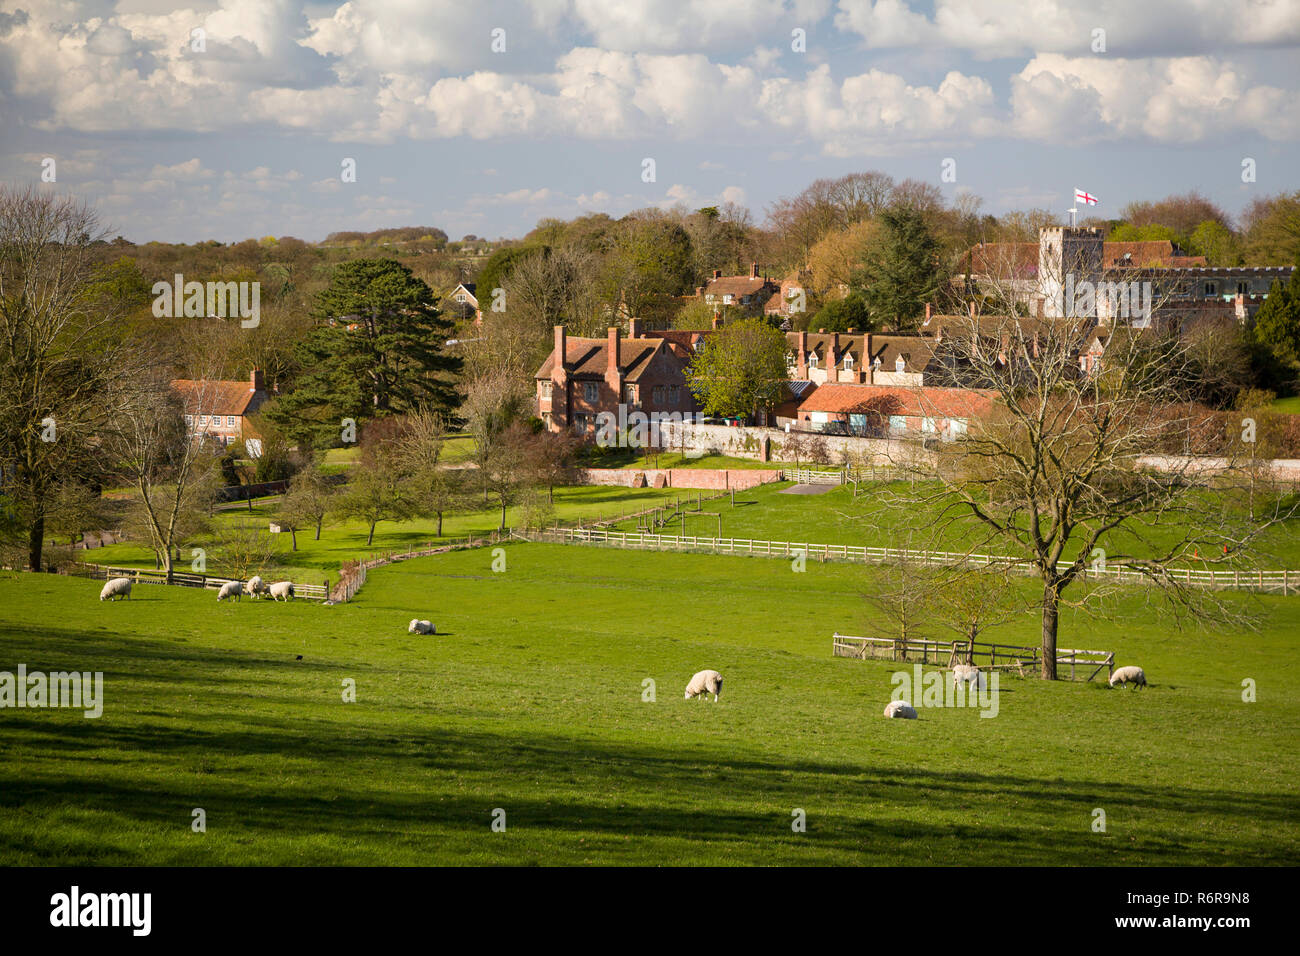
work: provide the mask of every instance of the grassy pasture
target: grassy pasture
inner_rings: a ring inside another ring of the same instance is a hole
[[[533,864],[1295,864],[1300,858],[1295,742],[1300,731],[1300,667],[1294,654],[1300,599],[1250,598],[1266,617],[1263,631],[1250,635],[1179,632],[1156,618],[1134,591],[1108,621],[1062,620],[1062,644],[1078,638],[1146,668],[1152,687],[1144,692],[1005,677],[993,720],[972,709],[923,708],[917,722],[882,719],[896,665],[831,658],[830,632],[865,633],[872,625],[861,597],[875,571],[857,565],[810,562],[802,575],[782,561],[513,543],[502,574],[484,549],[379,568],[351,605],[217,603],[210,592],[140,585],[131,602],[98,603],[98,582],[47,575],[0,576],[0,670],[103,670],[106,705],[98,721],[64,710],[0,710],[0,862],[12,864]],[[681,700],[681,687],[703,666],[727,675],[720,704]],[[996,632],[1000,641],[1032,643],[1037,621],[1030,616]],[[436,621],[439,637],[408,636],[405,623],[416,615]],[[189,830],[194,807],[206,809],[208,833]],[[1258,703],[1241,702],[1244,678],[1258,680]],[[493,809],[506,810],[507,832],[490,831]],[[793,809],[807,812],[807,833],[791,831]],[[340,699],[345,678],[356,680],[357,703]],[[641,701],[646,678],[657,682],[657,702]],[[1106,811],[1106,833],[1091,830],[1096,807]]]

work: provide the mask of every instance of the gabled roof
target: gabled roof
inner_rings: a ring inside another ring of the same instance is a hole
[[[776,291],[777,285],[770,280],[762,277],[746,276],[724,276],[708,279],[704,287],[704,296],[713,295],[719,297],[729,294],[737,298],[756,295],[763,292],[770,294]]]
[[[180,394],[186,414],[206,414],[242,416],[251,411],[249,407],[257,397],[265,397],[265,392],[256,392],[247,380],[234,381],[222,380],[173,380],[170,386]]]
[[[931,338],[915,335],[871,334],[871,356],[864,356],[866,334],[839,333],[837,362],[842,362],[842,357],[847,351],[859,366],[870,365],[879,357],[882,371],[895,372],[897,358],[901,355],[904,359],[906,372],[924,372],[934,359],[935,343]],[[807,349],[822,358],[826,355],[832,340],[832,333],[807,333]],[[786,333],[788,348],[798,349],[800,332]]]
[[[566,338],[565,368],[569,376],[576,379],[602,379],[608,370],[608,339]],[[621,338],[619,350],[620,373],[625,382],[636,382],[657,355],[666,354],[678,359],[677,354],[666,340],[659,338]],[[555,354],[554,348],[535,375],[535,379],[550,379],[554,370]]]

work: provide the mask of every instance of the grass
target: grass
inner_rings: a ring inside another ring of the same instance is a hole
[[[973,524],[964,521],[941,530],[936,525],[937,510],[930,511],[899,501],[913,493],[905,482],[863,484],[856,498],[850,485],[838,486],[824,494],[811,496],[783,494],[790,482],[768,484],[737,495],[737,508],[706,506],[705,510],[722,510],[722,537],[879,547],[908,547],[937,550],[963,550],[976,540],[986,552],[1011,553],[1008,543],[998,540],[986,543]],[[1271,569],[1300,568],[1300,519],[1295,519],[1262,537],[1249,565]],[[1132,537],[1113,533],[1102,545],[1113,553],[1136,546]],[[716,534],[714,519],[701,518],[695,526],[688,525],[688,533],[709,536]],[[635,521],[617,524],[618,530],[635,530]],[[1154,538],[1173,540],[1172,532],[1154,534]],[[681,533],[679,528],[663,529],[666,534]],[[1065,553],[1067,559],[1077,552],[1077,547]]]
[[[896,665],[831,658],[830,632],[863,633],[871,568],[813,562],[799,575],[787,561],[512,543],[501,574],[486,549],[418,559],[376,570],[352,605],[217,603],[208,591],[140,585],[130,603],[100,604],[97,582],[51,575],[0,576],[0,670],[102,670],[106,711],[97,721],[66,710],[0,710],[0,864],[984,864],[1295,865],[1300,859],[1295,743],[1300,727],[1300,667],[1294,650],[1300,601],[1261,597],[1266,628],[1250,636],[1177,631],[1156,619],[1135,592],[1107,623],[1064,619],[1062,643],[1078,635],[1146,668],[1152,686],[1144,692],[1013,678],[1003,680],[998,717],[981,720],[976,710],[923,708],[916,722],[882,719]],[[719,705],[678,697],[692,673],[705,666],[727,675]],[[1037,622],[1028,617],[998,631],[1000,641],[1031,643]],[[408,636],[405,623],[417,615],[436,621],[439,637]],[[1259,680],[1259,703],[1241,702],[1242,679]],[[206,810],[208,833],[190,832],[194,807]],[[506,810],[506,833],[489,830],[495,808]],[[356,680],[357,703],[341,701],[343,680]],[[1107,832],[1092,833],[1093,809],[1106,811]],[[796,807],[807,812],[807,833],[790,829]],[[642,702],[645,679],[657,682],[657,702]]]
[[[328,578],[336,581],[341,564],[369,554],[419,547],[431,541],[488,534],[500,525],[500,508],[492,507],[482,510],[445,516],[442,539],[438,539],[435,519],[380,523],[376,528],[374,543],[367,545],[368,527],[361,521],[326,522],[320,541],[314,540],[314,530],[297,533],[298,551],[293,552],[291,538],[287,533],[274,536],[278,562],[271,573],[276,577],[315,584]],[[675,489],[638,489],[610,486],[556,487],[555,492],[555,516],[562,520],[592,520],[635,511],[674,499],[686,493]],[[82,554],[83,559],[94,564],[154,568],[153,552],[139,542],[108,546]],[[264,527],[274,519],[278,501],[262,505],[255,504],[251,512],[245,507],[219,512],[217,522],[255,522]],[[209,573],[223,574],[219,551],[214,549],[208,560]],[[519,508],[507,508],[507,521],[512,524],[518,520]],[[202,539],[183,546],[182,557],[188,557],[190,547],[204,547]],[[188,561],[183,561],[180,570],[188,570]]]
[[[1288,414],[1300,414],[1300,396],[1292,396],[1275,399],[1268,407],[1272,411]]]

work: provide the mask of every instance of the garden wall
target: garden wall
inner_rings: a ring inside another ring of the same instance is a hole
[[[780,480],[780,470],[741,469],[737,470],[721,469],[584,469],[579,478],[584,485],[613,485],[629,487],[665,487],[724,491],[732,489],[744,490],[766,483]]]

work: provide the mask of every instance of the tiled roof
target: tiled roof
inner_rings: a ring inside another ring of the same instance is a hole
[[[821,412],[839,414],[874,411],[885,414],[943,418],[976,418],[987,416],[992,410],[995,392],[984,390],[930,387],[914,389],[886,386],[839,384],[822,384],[799,407],[800,412]]]
[[[933,359],[935,347],[934,340],[917,335],[872,334],[871,356],[864,356],[866,334],[839,333],[837,362],[841,362],[845,353],[851,354],[858,366],[870,365],[879,357],[882,371],[894,372],[897,358],[901,353],[905,362],[905,370],[911,372],[924,372]],[[832,333],[807,333],[807,348],[824,360],[832,340]],[[799,332],[786,333],[788,347],[793,350],[798,348]]]
[[[604,339],[593,339],[570,337],[566,341],[565,366],[569,376],[576,378],[603,378],[608,368],[608,341]],[[636,382],[658,352],[675,354],[664,339],[643,337],[634,339],[625,337],[620,340],[619,356],[620,372],[626,382]],[[555,353],[554,348],[535,375],[535,379],[550,379],[554,368]]]
[[[173,380],[171,386],[181,395],[187,414],[245,415],[257,394],[247,380],[236,381],[216,380]]]
[[[775,284],[762,277],[744,276],[724,276],[709,279],[704,286],[704,296],[712,295],[719,297],[729,294],[738,299],[744,296],[751,296],[763,292],[769,295],[775,290]]]

